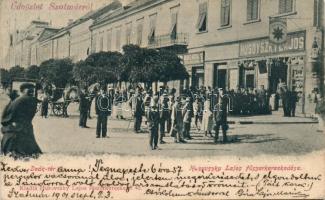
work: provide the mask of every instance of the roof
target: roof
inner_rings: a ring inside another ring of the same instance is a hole
[[[37,40],[41,41],[39,42],[46,40],[46,39],[51,37],[51,36],[56,33],[61,29],[51,28],[44,28],[44,29],[39,35],[37,38]]]
[[[113,2],[105,6],[94,11],[91,11],[86,14],[73,22],[64,29],[68,29],[81,23],[90,19],[95,19],[107,12],[112,11],[110,10],[115,10],[123,6],[122,5],[118,0],[114,0]]]
[[[107,21],[111,20],[117,17],[117,16],[121,16],[139,8],[140,8],[154,4],[162,0],[135,0],[130,3],[122,7],[110,15],[109,15],[104,18],[97,18],[92,26],[95,26],[104,22]]]
[[[115,10],[122,7],[122,5],[120,1],[118,0],[114,0],[113,2],[109,4],[94,11],[90,11],[67,26],[62,28],[58,31],[53,34],[49,37],[45,38],[55,37],[59,36],[63,34],[63,35],[67,33],[69,29],[91,19],[95,20],[95,19],[104,14],[110,11]]]

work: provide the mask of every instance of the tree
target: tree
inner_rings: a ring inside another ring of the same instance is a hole
[[[98,81],[94,72],[95,68],[84,61],[80,61],[76,63],[73,68],[73,77],[77,83],[78,82],[81,85],[86,86],[90,85]]]
[[[73,81],[72,70],[73,68],[73,64],[71,59],[49,59],[51,60],[44,61],[40,66],[40,71],[39,73],[41,78],[50,83],[54,84],[56,87],[63,88],[69,83]]]
[[[40,68],[36,65],[32,65],[28,67],[25,71],[25,77],[29,79],[34,79],[38,80],[40,79],[40,75],[39,74]]]
[[[123,47],[124,54],[121,60],[121,65],[124,70],[124,72],[131,82],[143,82],[149,84],[156,81],[160,81],[165,82],[173,80],[182,80],[188,78],[188,74],[184,66],[181,62],[180,58],[174,52],[166,50],[159,50],[159,51],[152,49],[141,48],[135,45],[127,45]]]
[[[11,82],[11,78],[8,70],[6,69],[1,68],[0,70],[0,74],[1,84],[3,88],[8,88]]]
[[[115,83],[121,80],[121,76],[122,72],[120,68],[120,61],[122,54],[118,52],[97,52],[99,53],[94,53],[88,56],[85,61],[81,61],[75,64],[73,71],[73,76],[80,84],[85,85],[90,85],[96,82],[106,83]]]
[[[135,83],[143,81],[143,77],[142,76],[144,72],[143,66],[142,65],[143,57],[142,50],[139,46],[130,44],[132,45],[124,45],[123,47],[123,51],[124,53],[121,59],[121,63],[122,77],[125,81],[130,81],[131,83]]]
[[[9,69],[9,75],[11,80],[17,79],[21,79],[25,77],[25,72],[24,68],[23,68],[18,65],[16,66],[15,66]]]
[[[159,75],[159,81],[164,82],[166,82],[174,80],[183,80],[189,77],[189,75],[186,69],[182,63],[181,62],[180,58],[174,52],[166,50],[160,50],[158,54],[158,60],[156,60],[157,65],[158,65],[160,77]]]

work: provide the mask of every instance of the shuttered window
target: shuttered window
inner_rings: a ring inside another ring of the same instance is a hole
[[[108,30],[107,33],[107,50],[110,51],[112,50],[112,30]]]
[[[118,52],[121,48],[121,27],[117,27],[116,30],[116,49]]]
[[[199,15],[196,27],[197,27],[197,28],[200,32],[208,30],[207,29],[207,4],[206,2],[204,3],[199,4]]]
[[[103,37],[104,37],[102,33],[101,33],[99,37],[99,51],[103,51],[103,40],[104,42]]]
[[[130,44],[131,43],[131,39],[132,27],[132,23],[130,22],[131,23],[127,23],[126,26],[126,44]]]
[[[247,0],[247,21],[257,20],[259,18],[258,14],[259,16],[259,0]]]
[[[279,0],[279,14],[283,14],[293,12],[294,10],[294,0]]]
[[[94,34],[93,36],[92,43],[91,52],[94,53],[96,52],[97,40],[97,34]]]
[[[177,35],[177,21],[178,13],[176,12],[172,12],[171,17],[171,26],[170,33],[171,39],[176,39]]]
[[[231,0],[221,0],[221,26],[226,26],[230,25],[230,12]]]
[[[140,18],[137,22],[137,45],[141,46],[142,42],[143,28],[143,17],[141,20]]]
[[[154,41],[155,37],[156,25],[157,14],[155,14],[150,16],[149,17],[150,22],[149,25],[149,33],[148,37],[149,39],[149,43],[155,42]]]

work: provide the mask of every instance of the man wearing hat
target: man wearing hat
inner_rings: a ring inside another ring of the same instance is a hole
[[[107,126],[108,116],[112,115],[111,114],[112,106],[112,99],[111,95],[108,95],[106,91],[106,87],[104,86],[103,85],[100,89],[100,91],[99,95],[96,96],[95,101],[95,108],[97,116],[96,136],[96,138],[100,138],[101,137],[105,138],[107,135]]]
[[[185,139],[192,139],[190,135],[190,131],[191,123],[193,115],[193,105],[191,101],[191,97],[187,97],[186,100],[186,102],[183,108],[183,134]]]
[[[160,118],[160,135],[159,140],[160,144],[164,144],[163,138],[165,135],[165,127],[167,122],[170,117],[170,114],[168,104],[169,99],[167,94],[165,93],[163,93],[163,97],[159,106]]]
[[[88,111],[89,111],[88,107],[89,105],[89,101],[87,97],[86,96],[86,88],[82,88],[80,92],[79,99],[79,109],[80,113],[79,124],[80,128],[90,128],[86,125],[87,123]]]
[[[135,119],[134,125],[134,129],[135,133],[137,133],[141,132],[141,128],[142,118],[144,111],[143,104],[143,100],[141,92],[139,88],[137,88],[137,90],[134,96],[132,97],[131,102],[132,113]]]
[[[158,130],[160,119],[160,117],[158,105],[159,98],[156,96],[154,96],[150,107],[147,114],[148,118],[148,125],[150,133],[149,142],[149,144],[151,149],[154,150],[158,148]]]
[[[32,157],[37,156],[42,153],[41,149],[36,142],[34,134],[33,129],[32,121],[35,115],[37,107],[37,100],[34,96],[34,85],[30,83],[23,83],[20,87],[21,96],[16,99],[7,107],[6,112],[3,113],[1,121],[2,126],[1,130],[3,134],[3,137],[1,143],[1,153],[5,155],[10,154],[16,158],[23,157]]]
[[[216,97],[216,101],[214,107],[213,112],[215,123],[215,137],[214,142],[217,143],[219,134],[219,130],[221,126],[222,129],[223,135],[223,141],[224,143],[227,142],[227,137],[226,133],[228,128],[227,119],[227,113],[228,99],[224,94],[224,92],[222,88],[219,88],[218,90],[218,94]]]
[[[171,136],[175,138],[175,143],[186,143],[185,139],[184,141],[183,130],[183,117],[181,101],[181,97],[177,97],[172,109],[172,113],[171,117],[172,123]]]

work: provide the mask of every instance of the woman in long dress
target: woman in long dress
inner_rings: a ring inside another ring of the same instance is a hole
[[[211,132],[213,129],[213,114],[210,108],[210,104],[211,104],[209,97],[206,102],[204,104],[203,117],[202,119],[201,130],[204,131],[206,137],[209,132],[209,134],[212,138],[212,132]]]

